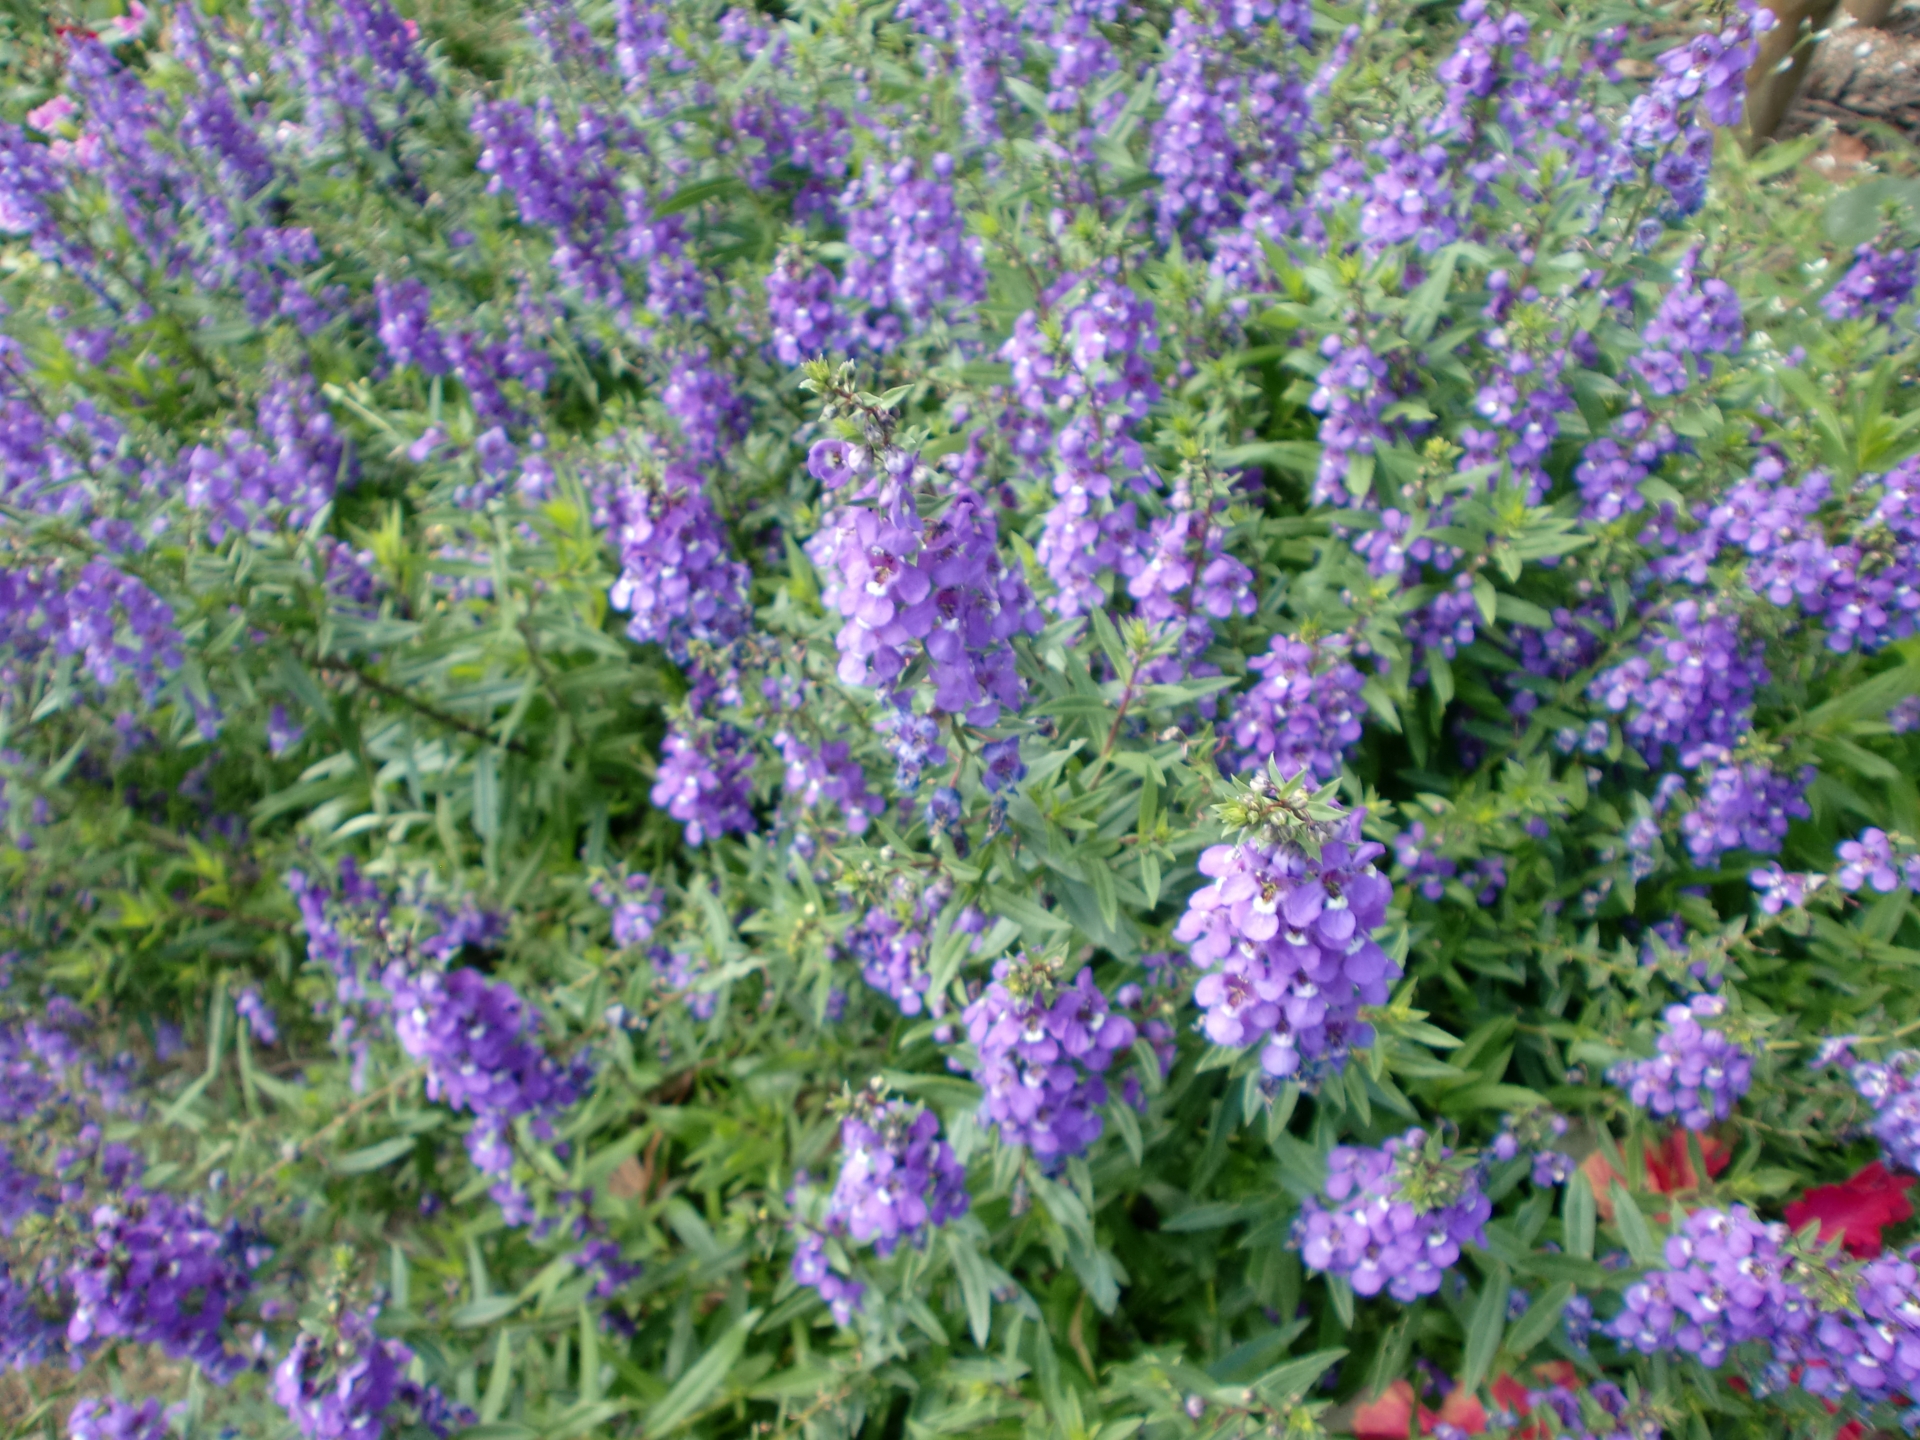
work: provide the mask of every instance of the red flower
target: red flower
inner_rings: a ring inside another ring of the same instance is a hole
[[[1407,1440],[1414,1415],[1414,1392],[1408,1381],[1395,1380],[1378,1398],[1357,1406],[1351,1422],[1351,1433],[1355,1440]],[[1448,1394],[1437,1412],[1425,1406],[1419,1407],[1419,1433],[1430,1436],[1440,1424],[1451,1424],[1471,1437],[1482,1434],[1488,1429],[1485,1409],[1476,1397],[1457,1388]]]
[[[1850,1254],[1864,1258],[1878,1255],[1882,1248],[1882,1227],[1906,1221],[1915,1213],[1904,1192],[1916,1183],[1913,1177],[1890,1173],[1881,1162],[1875,1161],[1841,1184],[1817,1187],[1784,1209],[1787,1221],[1795,1230],[1818,1219],[1822,1243],[1839,1237]]]
[[[1651,1194],[1687,1194],[1700,1188],[1693,1169],[1686,1133],[1677,1128],[1670,1132],[1660,1145],[1644,1150],[1645,1192]],[[1581,1169],[1588,1178],[1596,1198],[1596,1207],[1601,1218],[1609,1223],[1613,1221],[1613,1205],[1610,1192],[1611,1181],[1620,1177],[1601,1152],[1596,1150],[1582,1162]],[[1699,1140],[1701,1153],[1710,1177],[1717,1177],[1731,1162],[1731,1152],[1725,1144],[1712,1135],[1700,1135]],[[1652,1217],[1656,1223],[1665,1223],[1667,1216],[1663,1213]]]
[[[1356,1440],[1407,1440],[1413,1416],[1414,1393],[1408,1380],[1395,1380],[1377,1399],[1361,1404],[1354,1412],[1351,1432]]]

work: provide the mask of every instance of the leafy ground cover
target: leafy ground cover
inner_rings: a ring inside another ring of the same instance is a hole
[[[7,17],[0,133],[0,1335],[9,1426],[79,1439],[785,1435],[1834,1437],[1920,1425],[1920,1257],[1910,1201],[1920,1136],[1920,399],[1913,387],[1920,181],[1896,127],[1843,154],[1823,128],[1746,153],[1745,79],[1770,15],[1736,5],[911,0],[744,10],[692,4],[200,3]]]

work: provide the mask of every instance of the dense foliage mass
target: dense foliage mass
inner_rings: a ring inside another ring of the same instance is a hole
[[[1920,1148],[1920,442],[1912,188],[1886,175],[1837,194],[1796,168],[1812,141],[1744,156],[1736,132],[1766,10],[1547,0],[1341,7],[1298,0],[796,0],[778,13],[683,0],[181,2],[7,23],[0,145],[0,1357],[8,1422],[81,1440],[729,1435],[1824,1437],[1920,1423],[1920,1253],[1909,1200]]]

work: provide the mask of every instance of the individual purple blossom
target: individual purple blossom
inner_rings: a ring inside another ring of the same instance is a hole
[[[744,737],[731,726],[699,723],[689,718],[673,720],[664,740],[656,779],[650,793],[651,802],[684,825],[687,843],[696,847],[730,833],[750,833],[755,825],[751,807],[751,773],[755,758]]]
[[[1886,722],[1891,733],[1898,735],[1909,734],[1920,729],[1920,695],[1911,695],[1902,698],[1889,709],[1886,716]]]
[[[1883,894],[1894,890],[1904,881],[1920,894],[1920,858],[1910,853],[1897,855],[1892,837],[1878,828],[1870,827],[1862,831],[1858,839],[1840,842],[1836,851],[1840,863],[1834,874],[1835,882],[1850,894],[1866,887]]]
[[[304,736],[304,727],[291,720],[284,704],[275,704],[271,708],[266,729],[269,751],[274,758],[279,758],[298,745]]]
[[[1492,1212],[1476,1170],[1453,1159],[1452,1153],[1417,1127],[1374,1148],[1337,1145],[1328,1156],[1328,1176],[1319,1193],[1305,1199],[1291,1239],[1308,1270],[1344,1277],[1359,1296],[1373,1296],[1384,1291],[1405,1305],[1437,1291],[1447,1270],[1459,1260],[1464,1244],[1485,1244],[1485,1225]]]
[[[617,873],[613,880],[596,880],[590,889],[594,899],[611,911],[611,934],[616,946],[625,947],[643,944],[651,938],[663,915],[664,902],[660,886],[646,873]]]
[[[1020,955],[997,961],[988,987],[965,1011],[964,1020],[976,1057],[973,1075],[984,1091],[979,1114],[981,1125],[996,1127],[1004,1144],[1028,1148],[1043,1165],[1054,1166],[1081,1152],[1099,1138],[1105,1124],[1099,1110],[1109,1097],[1104,1077],[1117,1055],[1130,1049],[1138,1033],[1134,1022],[1119,1012],[1095,983],[1090,968],[1082,968],[1070,983],[1061,980],[1054,962]]]
[[[796,1248],[789,1272],[799,1284],[814,1289],[828,1306],[835,1323],[842,1326],[850,1325],[854,1311],[860,1309],[866,1286],[861,1282],[837,1273],[832,1269],[824,1237],[810,1233],[804,1237]]]
[[[1672,1116],[1688,1129],[1699,1131],[1726,1119],[1751,1082],[1753,1057],[1722,1030],[1704,1028],[1700,1022],[1724,1014],[1727,1001],[1716,995],[1698,995],[1689,1002],[1666,1008],[1654,1057],[1619,1062],[1608,1074],[1612,1083],[1628,1091],[1631,1102],[1658,1117]]]
[[[1799,908],[1828,879],[1825,875],[1785,872],[1779,864],[1775,863],[1753,870],[1749,877],[1750,883],[1760,896],[1758,905],[1765,914],[1777,914],[1784,908]]]
[[[991,794],[998,794],[1018,784],[1027,775],[1027,767],[1020,757],[1020,740],[1017,736],[983,744],[980,755],[982,765],[981,784]]]
[[[1215,845],[1201,855],[1198,869],[1210,882],[1194,892],[1174,932],[1202,973],[1193,997],[1206,1013],[1202,1028],[1213,1043],[1233,1048],[1262,1044],[1262,1069],[1282,1078],[1307,1067],[1340,1066],[1348,1050],[1370,1044],[1372,1031],[1359,1017],[1360,1006],[1384,1004],[1400,969],[1372,937],[1384,921],[1392,886],[1373,864],[1385,847],[1361,839],[1358,812],[1342,815],[1315,855],[1286,840]]]

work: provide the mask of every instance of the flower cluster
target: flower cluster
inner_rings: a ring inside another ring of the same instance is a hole
[[[924,655],[931,670],[929,706],[937,712],[962,715],[972,724],[992,724],[1003,707],[1018,708],[1023,692],[1008,643],[1015,634],[1037,632],[1041,620],[1022,578],[998,556],[996,522],[981,496],[963,487],[950,493],[936,518],[924,522],[912,504],[912,490],[930,483],[933,474],[913,456],[893,449],[882,453],[836,441],[821,441],[809,456],[810,471],[829,489],[856,482],[845,502],[833,510],[806,550],[828,578],[823,599],[846,620],[838,635],[840,680],[851,685],[892,688],[917,656]]]
[[[621,573],[608,594],[612,607],[631,616],[626,632],[638,642],[663,645],[678,663],[687,663],[689,640],[721,649],[743,635],[750,617],[747,595],[749,569],[732,555],[731,546],[697,471],[684,463],[669,461],[654,475],[617,487],[610,503],[612,537],[620,552]]]
[[[1920,1275],[1913,1255],[1883,1254],[1856,1268],[1837,1270],[1793,1250],[1786,1225],[1761,1221],[1743,1206],[1694,1211],[1665,1245],[1665,1265],[1627,1288],[1623,1310],[1606,1328],[1620,1342],[1646,1354],[1677,1350],[1711,1368],[1722,1364],[1734,1346],[1756,1341],[1770,1347],[1777,1367],[1813,1395],[1831,1400],[1850,1396],[1867,1408],[1910,1392],[1920,1381]]]
[[[1369,1045],[1372,1030],[1359,1019],[1360,1006],[1383,1004],[1400,969],[1372,937],[1384,919],[1392,888],[1374,864],[1384,847],[1360,839],[1358,812],[1343,816],[1313,854],[1291,839],[1245,841],[1211,847],[1200,858],[1200,872],[1211,881],[1193,894],[1174,932],[1201,972],[1194,998],[1206,1011],[1203,1029],[1213,1044],[1237,1048],[1261,1043],[1261,1066],[1271,1076],[1290,1076],[1307,1067],[1341,1064],[1347,1049]]]
[[[929,1231],[965,1213],[970,1201],[963,1170],[940,1133],[939,1119],[933,1112],[886,1099],[877,1085],[855,1098],[851,1111],[841,1124],[841,1169],[817,1225],[804,1232],[791,1264],[793,1279],[818,1291],[839,1324],[847,1324],[863,1298],[865,1285],[835,1270],[829,1255],[829,1239],[870,1247],[884,1258],[903,1240],[918,1248],[925,1245]]]
[[[1888,1161],[1906,1171],[1920,1173],[1920,1052],[1898,1051],[1882,1062],[1860,1060],[1851,1066],[1849,1074],[1853,1086],[1874,1111],[1869,1128]]]
[[[1728,1118],[1736,1101],[1747,1092],[1752,1079],[1753,1057],[1722,1030],[1704,1028],[1700,1022],[1725,1014],[1726,1001],[1718,995],[1701,995],[1667,1008],[1654,1057],[1621,1062],[1608,1073],[1612,1083],[1627,1091],[1633,1103],[1660,1117],[1672,1116],[1689,1129],[1699,1131]]]
[[[1485,1244],[1484,1226],[1492,1214],[1477,1168],[1463,1163],[1435,1138],[1416,1127],[1376,1148],[1336,1146],[1328,1156],[1328,1176],[1319,1193],[1305,1200],[1292,1239],[1308,1269],[1345,1278],[1359,1296],[1372,1296],[1384,1291],[1404,1304],[1436,1292],[1446,1271],[1459,1259],[1463,1244]]]
[[[511,1123],[521,1116],[531,1117],[533,1134],[542,1139],[551,1137],[551,1118],[580,1099],[591,1076],[585,1057],[563,1065],[537,1043],[538,1017],[508,982],[492,982],[474,969],[410,972],[395,964],[385,976],[393,1010],[395,1035],[406,1054],[424,1067],[428,1096],[476,1116],[465,1142],[475,1165],[486,1174],[505,1175],[512,1166]]]
[[[1320,782],[1335,779],[1346,756],[1361,737],[1364,702],[1359,698],[1365,679],[1348,657],[1348,646],[1333,637],[1311,640],[1275,635],[1266,654],[1253,656],[1248,667],[1261,678],[1237,698],[1229,726],[1237,751],[1236,769],[1247,770],[1271,760],[1289,777],[1304,772]]]
[[[372,1325],[378,1309],[340,1313],[327,1335],[304,1329],[272,1373],[271,1393],[306,1440],[380,1440],[394,1423],[415,1422],[440,1437],[476,1421],[472,1413],[448,1401],[437,1388],[406,1378],[415,1354],[401,1341],[378,1336]]]
[[[67,1425],[68,1440],[164,1440],[168,1433],[168,1417],[157,1400],[150,1398],[136,1405],[114,1396],[84,1398],[76,1403],[69,1415]]]
[[[974,1051],[973,1077],[985,1090],[979,1114],[982,1125],[996,1126],[1005,1144],[1027,1147],[1043,1164],[1056,1164],[1086,1149],[1102,1132],[1105,1123],[1098,1109],[1109,1099],[1104,1077],[1116,1055],[1129,1049],[1139,1033],[1133,1021],[1116,1010],[1085,967],[1069,982],[1061,981],[1055,960],[1020,955],[996,962],[991,983],[964,1013],[967,1037]]]
[[[238,1223],[211,1221],[197,1202],[131,1185],[119,1198],[96,1209],[61,1278],[61,1288],[72,1300],[64,1340],[79,1355],[105,1341],[122,1340],[156,1345],[168,1356],[192,1361],[222,1385],[247,1368],[246,1357],[228,1350],[226,1329],[233,1309],[252,1287],[252,1275],[270,1252]]]

